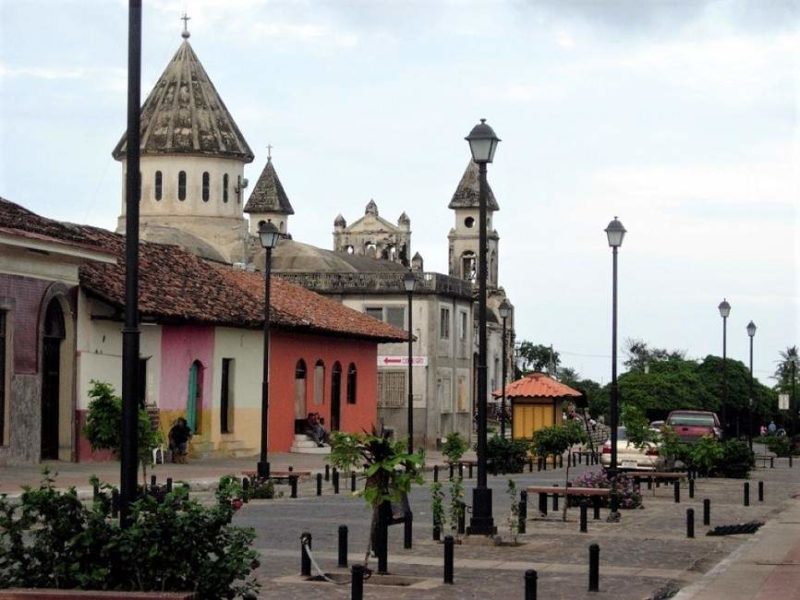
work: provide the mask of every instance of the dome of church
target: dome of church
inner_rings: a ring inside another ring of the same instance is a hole
[[[185,36],[183,42],[150,93],[141,110],[140,123],[140,147],[143,155],[171,154],[187,154],[237,159],[247,163],[252,162],[254,155]],[[123,160],[127,150],[127,132],[111,153],[116,160]]]
[[[400,263],[384,260],[380,260],[348,253],[328,250],[293,240],[282,239],[272,253],[272,268],[276,273],[285,272],[349,273],[407,272],[407,268]]]
[[[223,256],[210,244],[199,238],[183,230],[172,227],[143,223],[140,228],[140,239],[151,242],[178,246],[199,257],[222,263],[227,262]]]

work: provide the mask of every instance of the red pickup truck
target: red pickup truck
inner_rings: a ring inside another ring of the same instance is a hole
[[[706,411],[680,410],[676,410],[669,413],[666,421],[666,425],[672,428],[682,441],[690,443],[696,442],[705,436],[711,435],[721,440],[722,435],[722,431],[718,417],[715,413]]]

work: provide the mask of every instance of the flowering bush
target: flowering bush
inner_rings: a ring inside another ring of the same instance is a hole
[[[619,508],[623,509],[639,508],[642,504],[642,498],[641,494],[634,484],[634,478],[620,472],[617,476],[617,489],[619,496]],[[574,487],[601,488],[611,488],[611,483],[603,469],[598,471],[589,471],[585,472],[573,480],[570,485]],[[576,496],[570,496],[570,505],[577,506],[580,504],[581,498]],[[607,497],[601,497],[601,506],[608,507],[610,499]]]

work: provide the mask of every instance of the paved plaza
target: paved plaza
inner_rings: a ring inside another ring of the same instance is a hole
[[[523,598],[525,570],[534,569],[538,572],[538,598],[559,599],[594,598],[636,599],[677,597],[684,600],[800,598],[800,464],[790,468],[786,459],[778,459],[774,468],[756,468],[750,478],[750,506],[743,506],[743,480],[698,479],[693,500],[683,484],[680,503],[675,502],[672,485],[649,490],[643,486],[644,508],[622,511],[621,523],[606,523],[606,509],[596,521],[589,510],[588,533],[579,533],[578,508],[571,508],[566,524],[551,509],[546,517],[539,516],[537,497],[529,498],[527,532],[518,536],[518,546],[496,545],[486,538],[462,537],[455,546],[454,585],[443,584],[443,545],[432,540],[430,493],[431,471],[427,471],[427,484],[414,490],[410,499],[414,515],[413,548],[403,549],[403,525],[390,528],[389,570],[392,577],[374,576],[365,583],[364,598]],[[333,493],[332,481],[324,481],[322,497],[316,495],[316,473],[323,472],[324,462],[320,456],[278,455],[271,457],[274,470],[293,469],[313,473],[300,481],[297,500],[290,498],[288,485],[278,485],[284,496],[274,500],[255,500],[243,506],[234,519],[237,524],[254,527],[258,534],[256,544],[262,558],[258,573],[264,598],[350,598],[350,585],[305,581],[300,576],[300,534],[312,533],[313,558],[322,571],[345,581],[347,570],[337,568],[339,525],[348,526],[348,560],[351,565],[364,560],[370,515],[363,500],[350,494],[350,478],[341,478],[339,495]],[[255,459],[193,461],[187,465],[159,465],[153,470],[161,482],[166,477],[190,482],[200,498],[208,497],[215,481],[222,474],[254,470]],[[509,478],[521,489],[537,483],[562,483],[565,475],[564,468],[488,477],[493,491],[493,512],[499,535],[508,540],[509,499],[505,491]],[[87,479],[91,472],[112,483],[119,480],[118,463],[53,464],[59,486],[76,485],[88,497]],[[711,500],[711,527],[759,520],[767,524],[754,535],[707,536],[702,520],[704,498]],[[0,470],[0,492],[17,494],[20,482],[34,484],[40,476],[36,468],[7,467]],[[588,592],[588,548],[593,542],[600,546],[600,592]],[[696,538],[686,538],[686,508],[693,508],[696,516]],[[469,505],[474,479],[465,479],[465,499]],[[588,469],[600,469],[583,465],[570,470],[570,478]],[[765,501],[758,501],[758,481],[764,481]],[[428,466],[443,462],[437,453],[428,455]],[[439,474],[447,489],[446,472]],[[375,559],[370,558],[370,568],[377,567]]]

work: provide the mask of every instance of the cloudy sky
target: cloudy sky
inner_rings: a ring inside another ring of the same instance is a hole
[[[653,346],[684,350],[693,358],[722,353],[722,322],[716,307],[725,296],[733,307],[728,322],[728,356],[747,362],[747,322],[756,322],[755,373],[768,384],[780,350],[800,342],[798,290],[800,55],[800,3],[794,0],[712,1],[498,1],[144,0],[142,93],[144,98],[180,44],[181,12],[188,11],[192,45],[257,157],[244,173],[254,182],[266,160],[266,145],[273,145],[274,162],[296,212],[289,226],[295,239],[331,248],[333,220],[340,211],[350,223],[361,216],[371,197],[391,222],[404,210],[412,220],[412,251],[423,254],[426,270],[447,272],[447,235],[455,216],[446,208],[470,156],[464,136],[484,116],[503,140],[488,175],[501,209],[493,221],[500,236],[500,278],[517,310],[517,338],[555,346],[565,364],[600,382],[610,379],[611,255],[603,229],[616,214],[629,232],[620,251],[619,338],[641,338]],[[127,3],[120,0],[0,0],[0,195],[45,216],[114,228],[121,201],[121,168],[110,155],[126,124]]]

